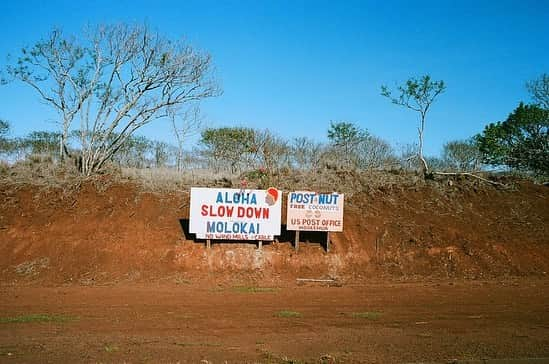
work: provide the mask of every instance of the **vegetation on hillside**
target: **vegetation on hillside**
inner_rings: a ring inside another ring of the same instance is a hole
[[[212,73],[211,58],[181,42],[171,40],[145,27],[121,24],[92,27],[81,35],[69,36],[57,29],[31,47],[25,48],[5,70],[12,81],[19,80],[30,87],[59,114],[58,131],[36,130],[23,137],[12,137],[10,122],[0,119],[0,156],[8,165],[33,161],[66,168],[68,164],[77,172],[85,176],[101,173],[110,168],[132,168],[138,170],[156,168],[180,172],[209,170],[215,173],[255,180],[258,185],[274,183],[297,172],[308,173],[311,179],[327,171],[338,173],[358,173],[366,171],[414,171],[431,178],[434,172],[477,173],[492,169],[516,172],[543,180],[549,176],[549,76],[545,74],[525,84],[532,100],[530,104],[520,103],[506,120],[489,123],[481,133],[466,140],[456,140],[445,143],[441,158],[425,156],[423,149],[427,115],[436,100],[447,89],[444,80],[434,81],[428,74],[418,78],[412,77],[394,90],[382,85],[381,94],[393,103],[419,113],[418,144],[407,145],[398,150],[356,123],[345,120],[331,122],[327,127],[327,144],[303,137],[285,139],[269,130],[235,126],[201,128],[198,103],[201,99],[220,95],[221,91]],[[177,146],[151,139],[136,133],[143,125],[165,118],[170,119]],[[187,136],[200,133],[199,142],[193,146],[187,145]]]

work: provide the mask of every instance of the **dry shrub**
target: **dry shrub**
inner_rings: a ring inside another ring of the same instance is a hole
[[[240,185],[240,179],[235,175],[222,174],[217,174],[210,170],[199,169],[179,171],[175,169],[165,168],[148,168],[144,169],[130,168],[123,168],[121,172],[122,178],[137,182],[144,189],[148,191],[159,192],[165,192],[186,190],[192,186],[217,187],[231,188],[232,187],[238,188]]]
[[[477,187],[484,182],[467,177],[459,176],[436,177],[432,180],[426,180],[419,173],[400,169],[384,170],[360,170],[328,165],[319,170],[305,171],[285,168],[272,173],[253,170],[240,175],[220,174],[208,169],[199,169],[179,171],[171,168],[121,168],[115,165],[108,165],[102,174],[84,178],[71,163],[62,164],[54,163],[51,158],[34,155],[11,166],[4,162],[0,163],[0,179],[13,184],[29,184],[44,187],[57,187],[69,191],[77,189],[83,181],[90,181],[100,190],[106,190],[111,184],[118,183],[133,182],[146,191],[157,192],[171,192],[186,191],[193,186],[239,188],[245,183],[246,188],[264,189],[272,186],[286,191],[305,190],[320,192],[336,192],[345,193],[349,198],[356,194],[366,193],[371,195],[396,189],[416,188],[431,185],[442,192],[455,187]],[[500,180],[504,183],[514,178],[485,174],[485,178]]]
[[[404,171],[366,170],[368,171],[361,170],[331,167],[316,171],[293,171],[285,178],[280,180],[280,184],[276,186],[288,190],[310,190],[320,192],[331,192],[336,191],[351,196],[356,193],[369,192],[380,189],[390,189],[394,187],[418,186],[424,184],[424,181],[418,174]]]
[[[27,159],[19,161],[10,166],[6,165],[0,169],[0,175],[2,179],[13,184],[28,184],[45,187],[63,187],[76,181],[82,179],[74,167],[53,162],[50,156],[32,155]]]
[[[7,175],[10,167],[8,163],[2,160],[0,160],[0,177]]]
[[[18,161],[12,165],[5,164],[0,169],[0,182],[16,188],[21,185],[29,185],[44,189],[56,188],[62,190],[64,196],[70,195],[74,192],[79,190],[83,182],[90,182],[99,190],[106,190],[110,184],[121,182],[120,173],[113,169],[109,169],[100,174],[90,177],[86,177],[81,174],[73,163],[69,160],[63,163],[55,162],[49,157],[44,158],[35,154],[24,160]]]
[[[305,190],[320,192],[338,192],[347,194],[350,198],[354,193],[370,193],[381,190],[385,191],[395,188],[403,188],[423,186],[427,183],[419,173],[400,170],[370,170],[366,171],[334,167],[328,167],[317,171],[306,171],[283,169],[271,174],[254,170],[243,173],[241,175],[219,174],[207,169],[200,169],[180,171],[167,168],[150,168],[145,169],[123,168],[121,172],[121,179],[134,181],[148,191],[165,192],[186,190],[193,186],[235,188],[241,188],[243,181],[248,189],[264,189],[270,187],[275,187],[286,191]]]

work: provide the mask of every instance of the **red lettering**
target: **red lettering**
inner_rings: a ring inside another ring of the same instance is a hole
[[[234,210],[234,206],[219,206],[215,207],[210,205],[202,205],[201,210],[201,215],[203,216],[220,217],[226,217],[224,216],[232,217]]]
[[[270,212],[269,208],[256,208],[250,207],[244,208],[246,207],[239,206],[237,209],[237,217],[242,218],[244,217],[252,219],[252,218],[261,219],[269,219]],[[232,214],[232,209],[231,212]]]
[[[256,218],[260,218],[260,217],[264,219],[269,219],[269,211],[271,211],[267,208],[257,208],[256,211]]]

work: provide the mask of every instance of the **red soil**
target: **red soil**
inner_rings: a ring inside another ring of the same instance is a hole
[[[321,244],[326,236],[320,233],[302,233],[301,238],[312,243],[301,243],[299,253],[293,252],[293,232],[283,232],[279,242],[265,245],[260,252],[254,244],[233,242],[215,243],[209,251],[205,249],[203,242],[195,242],[184,232],[188,215],[188,192],[159,194],[141,191],[132,183],[111,183],[103,185],[96,181],[65,189],[56,188],[44,189],[26,185],[0,184],[0,281],[5,282],[31,282],[44,284],[75,283],[88,284],[127,281],[148,281],[162,279],[281,282],[297,278],[336,278],[340,281],[366,281],[375,278],[484,278],[508,276],[545,276],[549,270],[549,188],[522,182],[509,189],[461,183],[450,186],[434,183],[417,187],[373,191],[346,196],[344,233],[332,233],[331,251],[327,254]]]
[[[47,314],[53,318],[63,315],[65,322],[0,323],[0,362],[5,363],[261,363],[409,363],[496,364],[543,364],[549,362],[549,285],[547,280],[522,278],[514,281],[465,281],[438,283],[388,283],[352,285],[337,287],[287,286],[263,292],[252,293],[230,287],[217,287],[194,284],[117,284],[113,286],[84,287],[79,285],[65,285],[57,287],[0,287],[0,311],[2,317],[18,318],[33,313]],[[523,358],[512,361],[490,361],[486,359]],[[283,315],[283,310],[295,313]]]
[[[184,233],[188,211],[188,192],[161,194],[142,192],[134,184],[95,181],[69,187],[47,189],[0,181],[0,363],[84,362],[293,363],[390,363],[435,361],[457,363],[549,363],[549,188],[522,182],[510,190],[461,182],[449,185],[431,182],[421,187],[393,188],[346,195],[344,233],[333,233],[331,251],[327,254],[321,245],[326,235],[303,232],[299,252],[292,250],[293,233],[284,232],[277,243],[266,244],[260,252],[252,243],[215,243],[210,250]],[[61,315],[69,321],[16,323],[12,321],[33,314]],[[334,278],[333,286],[297,285],[295,278]],[[524,358],[520,361],[486,361],[505,358]],[[273,288],[255,291],[259,285]]]

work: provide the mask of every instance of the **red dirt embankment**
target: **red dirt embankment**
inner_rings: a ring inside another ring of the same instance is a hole
[[[299,252],[295,253],[292,246],[293,234],[285,232],[278,243],[266,244],[261,252],[252,244],[231,243],[215,244],[208,251],[202,243],[194,241],[184,234],[188,212],[188,192],[159,194],[142,191],[132,183],[100,183],[96,181],[73,186],[69,189],[53,188],[48,189],[0,182],[0,282],[72,283],[89,284],[105,282],[153,280],[166,279],[180,281],[201,279],[279,281],[296,278],[330,278],[362,280],[385,277],[482,278],[508,276],[545,276],[549,270],[549,188],[521,181],[508,189],[459,181],[451,185],[434,182],[418,187],[397,187],[360,192],[346,196],[344,233],[332,233],[332,250],[327,254],[319,243],[325,238],[320,234],[303,234],[301,238],[312,242],[300,244]]]

